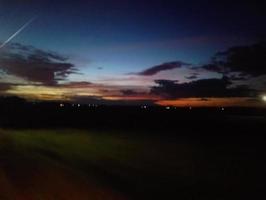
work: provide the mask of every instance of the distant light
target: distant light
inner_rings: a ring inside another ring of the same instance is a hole
[[[72,107],[76,106],[74,105],[76,104],[72,104]]]
[[[64,103],[63,105],[61,102],[60,107],[64,107]]]
[[[79,107],[80,107],[80,104],[76,105]]]
[[[223,106],[221,109],[223,112],[225,110]]]
[[[143,106],[144,109],[148,108],[146,107],[148,106]]]
[[[266,95],[263,95],[262,98],[262,100],[266,102]]]
[[[171,108],[168,106],[165,108],[168,110]]]
[[[192,110],[192,107],[189,107],[189,110]]]

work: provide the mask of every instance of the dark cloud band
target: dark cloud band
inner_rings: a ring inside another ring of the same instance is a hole
[[[0,57],[0,69],[2,70],[7,74],[13,75],[24,79],[28,81],[33,82],[40,83],[44,85],[55,85],[60,80],[64,80],[70,74],[78,72],[73,64],[66,62],[67,58],[58,54],[54,52],[37,49],[31,46],[26,46],[16,43],[15,44],[11,44],[7,50],[3,52],[1,52]]]
[[[185,65],[190,65],[187,63],[185,63],[181,61],[176,61],[172,62],[169,62],[154,66],[147,69],[136,74],[138,75],[147,76],[151,76],[156,74],[162,71],[171,70],[176,68],[180,68]]]

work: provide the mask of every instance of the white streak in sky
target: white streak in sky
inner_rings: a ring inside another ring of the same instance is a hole
[[[0,45],[0,49],[1,49],[5,46],[15,37],[29,25],[37,18],[35,17],[31,19],[26,23],[12,35],[5,41]]]

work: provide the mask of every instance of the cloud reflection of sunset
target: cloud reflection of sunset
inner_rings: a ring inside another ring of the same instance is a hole
[[[163,100],[155,102],[159,105],[166,106],[186,107],[190,106],[193,107],[229,107],[233,106],[240,107],[255,107],[266,106],[263,104],[258,99],[252,98],[239,97],[236,97],[232,98],[208,98],[204,99],[200,98],[184,98],[173,100]]]

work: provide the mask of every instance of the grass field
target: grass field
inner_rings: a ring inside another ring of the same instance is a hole
[[[261,161],[254,157],[255,149],[251,146],[231,144],[225,145],[202,144],[197,141],[179,138],[163,137],[158,135],[150,136],[143,134],[128,134],[121,131],[117,132],[100,132],[70,129],[60,130],[8,130],[2,129],[0,133],[0,199],[46,199],[142,199],[167,198],[194,199],[237,199],[236,197],[243,193],[242,191],[248,188],[251,195],[253,191],[248,184],[253,179],[253,185],[256,190],[263,186],[258,181],[259,172],[251,172],[253,168],[257,168]]]

